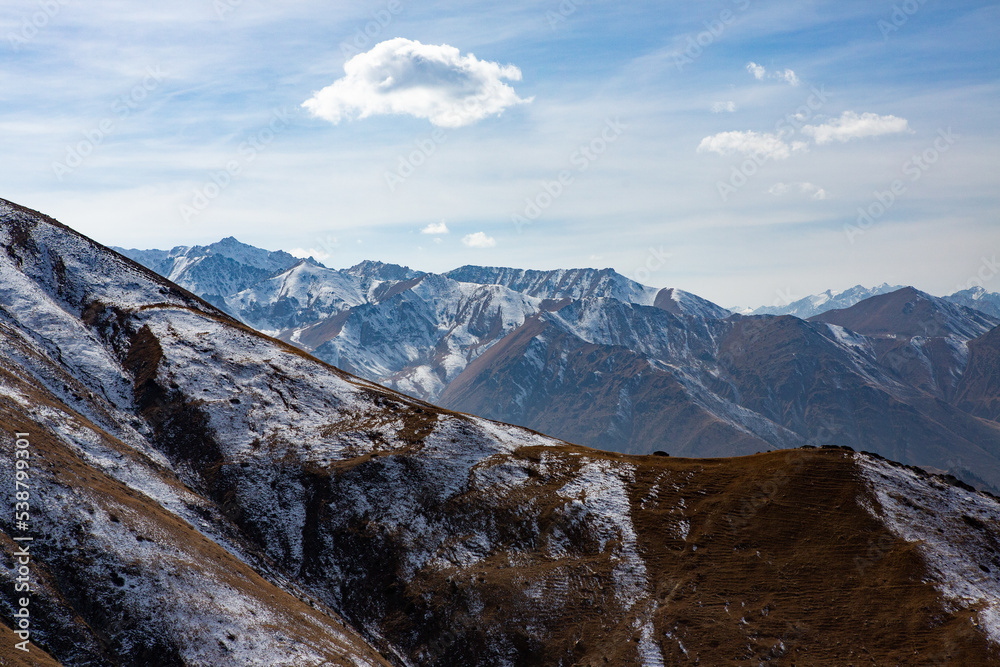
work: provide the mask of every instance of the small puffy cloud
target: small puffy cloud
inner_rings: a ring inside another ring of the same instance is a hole
[[[829,194],[822,188],[808,182],[802,182],[786,184],[780,182],[773,185],[768,191],[768,193],[777,196],[782,196],[794,190],[804,195],[809,195],[811,199],[818,200],[825,200],[829,198]]]
[[[737,108],[735,102],[731,101],[725,102],[715,102],[712,107],[712,112],[715,113],[729,112],[730,113],[735,112]]]
[[[784,81],[793,86],[799,86],[800,81],[794,71],[790,69],[786,69],[783,71],[774,73],[773,77]]]
[[[490,248],[496,246],[496,240],[493,238],[488,236],[483,232],[478,232],[464,236],[461,242],[466,246],[474,248]]]
[[[769,78],[783,81],[793,86],[797,86],[801,83],[794,71],[790,69],[768,73],[765,67],[753,62],[749,62],[746,66],[747,71],[758,80],[762,80]]]
[[[438,223],[432,223],[421,229],[421,233],[435,235],[448,234],[449,230],[444,220]]]
[[[396,38],[375,45],[370,51],[356,55],[344,64],[345,76],[319,91],[302,105],[315,116],[337,124],[346,118],[364,118],[375,115],[402,114],[428,119],[432,124],[443,127],[458,127],[471,124],[491,115],[498,115],[507,107],[532,101],[519,97],[513,88],[503,81],[520,81],[522,74],[517,67],[477,59],[473,54],[462,55],[457,48],[447,45],[426,45],[414,40]]]
[[[762,66],[753,62],[749,62],[746,67],[747,71],[751,74],[758,80],[763,80],[766,74],[766,69]]]
[[[698,147],[698,152],[714,152],[724,156],[736,153],[750,156],[758,155],[766,159],[785,159],[791,156],[793,148],[777,134],[748,131],[730,131],[703,138]]]
[[[807,125],[800,130],[804,134],[813,138],[818,145],[830,143],[834,141],[845,142],[858,138],[905,132],[909,131],[908,120],[890,115],[883,116],[873,113],[858,114],[852,111],[846,111],[839,117],[819,126]]]

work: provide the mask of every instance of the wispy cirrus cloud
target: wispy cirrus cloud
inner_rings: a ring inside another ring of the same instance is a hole
[[[811,199],[818,200],[825,200],[830,198],[829,194],[825,189],[808,182],[787,183],[779,182],[769,188],[768,193],[775,196],[782,196],[792,192],[797,192],[804,195],[809,195]]]
[[[414,40],[395,38],[375,45],[371,50],[353,57],[344,66],[345,76],[319,91],[301,105],[315,116],[338,124],[344,119],[369,117],[375,115],[408,115],[427,119],[434,125],[453,128],[469,125],[492,115],[498,115],[511,106],[531,102],[518,96],[515,90],[503,81],[521,81],[521,70],[515,66],[480,60],[472,54],[462,55],[458,48],[447,45],[426,45]]]
[[[821,125],[806,125],[801,129],[802,133],[813,138],[817,144],[821,145],[830,143],[834,141],[845,142],[858,138],[877,136],[911,131],[906,119],[890,115],[881,116],[874,113],[866,113],[858,114],[852,111],[845,111],[841,116]]]

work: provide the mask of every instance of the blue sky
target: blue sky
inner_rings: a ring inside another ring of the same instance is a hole
[[[943,295],[975,282],[1000,292],[994,256],[1000,251],[1000,40],[1000,5],[984,2],[795,1],[728,0],[670,3],[558,0],[516,3],[379,1],[346,3],[180,0],[163,7],[102,1],[38,0],[6,3],[0,23],[0,195],[45,212],[106,244],[146,248],[207,243],[232,235],[253,245],[310,253],[335,268],[372,258],[438,272],[468,263],[536,268],[608,266],[650,285],[680,287],[727,306],[772,304],[830,288],[898,282]],[[347,76],[344,63],[356,55],[369,73]],[[301,105],[329,87],[317,113]],[[395,90],[381,85],[393,66]]]

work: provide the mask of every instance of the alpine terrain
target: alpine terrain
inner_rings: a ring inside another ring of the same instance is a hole
[[[1000,322],[1000,317],[969,306],[957,296],[944,300],[907,287],[860,288],[806,299],[783,311],[796,314],[740,316],[685,291],[642,286],[609,269],[540,271],[471,266],[436,275],[371,261],[342,270],[241,244],[230,238],[213,245],[162,251],[121,251],[209,300],[252,327],[290,343],[339,368],[417,398],[455,410],[528,427],[573,442],[621,453],[648,454],[657,451],[686,456],[732,456],[803,445],[841,444],[954,475],[974,485],[1000,492],[1000,425],[994,412],[973,407],[975,401],[992,401],[995,393],[972,400],[959,397],[971,353]],[[990,303],[985,292],[971,303]]]
[[[435,665],[1000,664],[1000,501],[961,482],[834,445],[713,459],[629,455],[588,449],[521,428],[436,407],[344,372],[234,319],[188,291],[34,211],[0,200],[0,431],[6,458],[0,482],[12,495],[19,480],[27,489],[21,516],[1,514],[3,635],[0,663],[14,665]],[[806,344],[829,349],[821,363],[846,368],[838,378],[876,377],[868,342],[828,325],[787,318],[761,320],[771,334],[754,351],[733,335],[755,320],[735,320],[721,329],[711,305],[676,291],[668,308],[635,303],[588,293],[568,275],[562,292],[530,294],[535,276],[517,276],[519,292],[503,284],[482,285],[490,300],[523,306],[529,320],[555,337],[611,298],[620,312],[642,307],[649,322],[671,324],[647,354],[686,345],[693,360],[720,349],[734,361]],[[424,304],[400,269],[357,268],[357,294],[370,313],[397,296],[400,312]],[[974,412],[989,411],[991,348],[985,341],[970,346],[977,378],[952,390]],[[466,280],[426,276],[427,290],[437,282],[472,295],[478,288]],[[381,287],[388,270],[409,288]],[[304,277],[320,268],[306,262],[292,269]],[[768,377],[752,399],[764,400]],[[15,590],[23,576],[31,591]]]

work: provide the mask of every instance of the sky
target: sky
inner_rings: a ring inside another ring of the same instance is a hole
[[[939,296],[975,285],[1000,292],[1000,3],[957,0],[846,0],[642,2],[555,0],[503,3],[388,0],[350,2],[203,0],[145,3],[0,0],[0,196],[41,211],[105,244],[139,249],[205,244],[230,236],[259,247],[287,250],[339,269],[369,258],[437,272],[468,264],[530,268],[610,267],[649,286],[681,288],[726,306],[781,305],[810,294],[862,285],[909,284]]]

